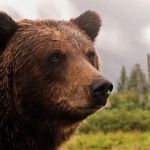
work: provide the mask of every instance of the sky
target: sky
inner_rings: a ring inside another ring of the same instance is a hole
[[[17,20],[26,18],[31,19],[59,19],[57,20],[74,18],[82,13],[87,10],[91,10],[95,11],[100,14],[102,21],[102,26],[96,41],[95,46],[101,59],[103,74],[113,82],[116,88],[116,82],[120,74],[120,70],[122,65],[124,65],[129,73],[134,64],[138,63],[141,64],[142,69],[147,73],[147,64],[146,57],[147,53],[150,53],[150,1],[148,0],[0,0],[0,10],[8,13],[13,18]]]

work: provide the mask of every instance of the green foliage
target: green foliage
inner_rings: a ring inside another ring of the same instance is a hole
[[[112,95],[111,99],[111,103],[112,107],[110,108],[115,109],[113,108],[122,109],[131,110],[137,108],[139,108],[140,107],[138,101],[138,93],[133,89],[129,90],[131,91],[124,90],[126,91],[117,92]]]
[[[130,89],[132,90],[126,90],[119,92],[114,93],[111,97],[111,105],[112,105],[111,109],[117,108],[118,109],[123,109],[130,110],[137,109],[150,110],[150,104],[148,102],[148,93],[147,93],[143,95],[143,99],[142,106],[139,102],[139,93],[134,89]]]
[[[120,130],[125,131],[131,131],[135,130],[142,131],[149,131],[150,129],[150,111],[146,110],[141,110],[137,109],[130,111],[114,109],[110,111],[104,111],[99,112],[92,116],[88,118],[86,122],[83,123],[79,130],[79,131],[83,133],[88,133],[100,131],[109,132]]]

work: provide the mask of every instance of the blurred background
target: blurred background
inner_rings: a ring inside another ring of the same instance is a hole
[[[149,86],[150,82],[148,72],[148,66],[150,67],[150,57],[148,65],[148,55],[150,51],[150,1],[146,0],[72,0],[8,0],[0,0],[0,10],[6,12],[16,20],[27,18],[30,19],[67,19],[73,18],[90,9],[99,13],[102,19],[102,25],[101,30],[95,44],[101,59],[103,73],[115,84],[115,90],[111,98],[112,107],[99,112],[88,118],[80,128],[76,135],[64,146],[64,150],[118,150],[149,150],[150,144],[150,88]]]

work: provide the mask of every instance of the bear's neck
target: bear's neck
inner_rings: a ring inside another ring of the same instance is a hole
[[[32,150],[34,149],[39,150],[58,150],[63,143],[69,139],[76,129],[78,127],[79,123],[72,123],[74,124],[68,123],[61,123],[57,121],[46,125],[45,126],[40,124],[36,126],[35,124],[33,125],[34,124],[31,125],[25,122],[18,120],[19,116],[18,117],[11,119],[10,117],[7,121],[1,128],[2,129],[0,135],[0,149],[3,150],[7,150],[15,149],[22,150],[27,150],[25,149]]]
[[[72,123],[62,122],[62,119],[59,123],[59,121],[54,121],[45,126],[39,125],[41,127],[38,127],[34,134],[31,135],[35,135],[35,144],[39,146],[38,147],[42,148],[41,149],[41,150],[45,149],[50,150],[58,150],[63,143],[69,139],[71,135],[75,132],[79,124],[80,123]],[[34,137],[33,138],[34,140]]]
[[[42,123],[35,127],[33,124],[33,128],[30,126],[32,130],[32,132],[30,132],[32,141],[30,142],[34,142],[35,146],[39,148],[36,150],[58,150],[63,143],[69,139],[71,135],[75,132],[79,124],[79,122],[76,123],[62,122],[62,120],[60,121],[53,121],[50,123],[44,122],[46,123]]]

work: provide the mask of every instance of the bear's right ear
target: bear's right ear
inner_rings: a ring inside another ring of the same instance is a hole
[[[101,19],[99,15],[99,14],[96,13],[96,12],[89,10],[85,12],[78,17],[73,19],[71,19],[71,23],[72,22],[77,25],[78,25],[78,26],[80,29],[85,31],[92,41],[94,41],[96,37],[98,34],[99,30],[101,26]]]
[[[18,27],[17,23],[9,16],[5,13],[4,12],[0,12],[0,53],[2,53],[6,45],[10,39],[16,31]]]

